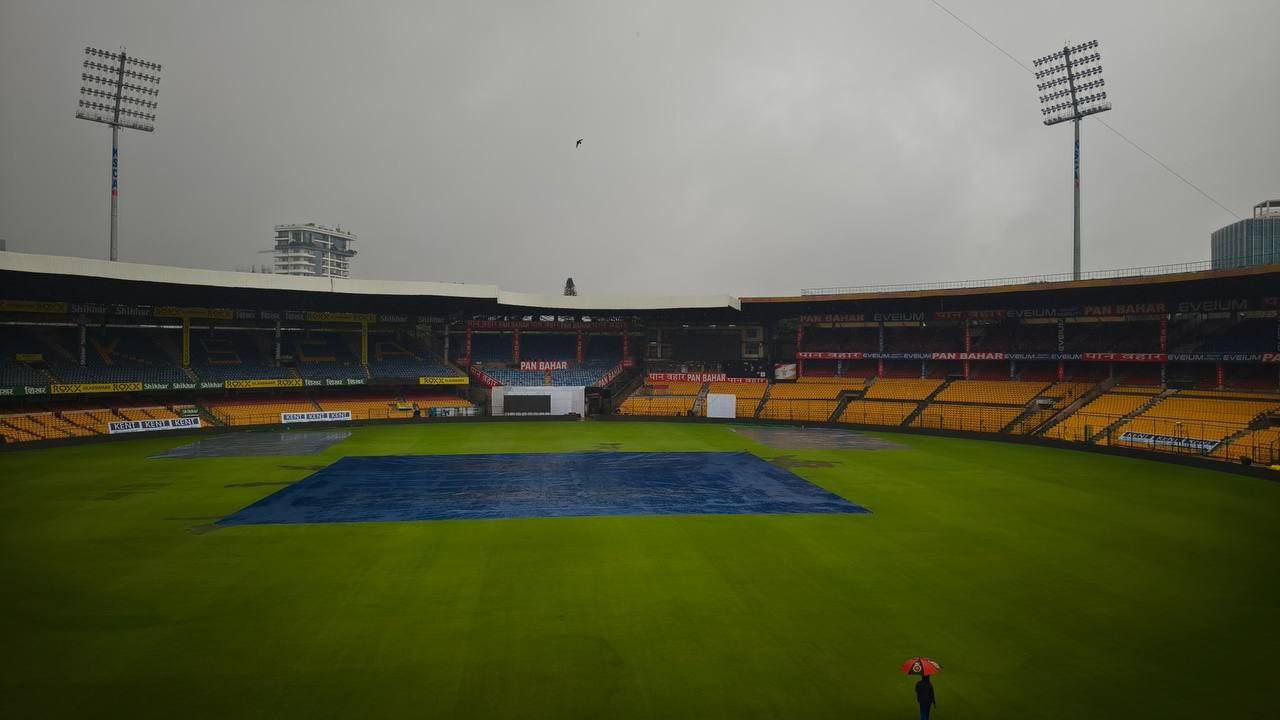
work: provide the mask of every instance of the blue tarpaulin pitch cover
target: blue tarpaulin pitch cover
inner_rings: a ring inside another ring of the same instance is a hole
[[[390,521],[619,515],[863,513],[869,510],[819,487],[788,471],[746,452],[631,453],[613,452],[347,457],[294,484],[259,501],[220,521],[221,525]]]

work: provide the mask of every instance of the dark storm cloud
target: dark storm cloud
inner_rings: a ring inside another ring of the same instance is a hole
[[[121,260],[226,269],[265,262],[272,224],[297,221],[339,224],[360,234],[356,277],[491,282],[513,290],[555,292],[571,274],[582,292],[791,292],[809,286],[985,277],[1066,271],[1070,266],[1070,128],[1041,126],[1033,80],[929,2],[686,3],[154,2],[0,0],[0,232],[11,250],[102,257],[107,249],[109,130],[74,118],[82,47],[122,45],[165,66],[156,133],[125,133],[122,143]],[[1256,201],[1280,195],[1277,72],[1280,5],[1271,0],[1215,2],[1006,2],[955,0],[943,3],[1026,62],[1067,40],[1100,39],[1114,110],[1103,117],[1242,214]],[[1209,231],[1233,219],[1094,122],[1084,128],[1086,269],[1207,259]]]

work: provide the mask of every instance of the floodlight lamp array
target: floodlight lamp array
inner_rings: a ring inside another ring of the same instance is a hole
[[[85,47],[85,54],[91,57],[96,57],[118,63],[122,53],[115,53],[91,47]],[[125,56],[125,60],[126,64],[154,71],[158,73],[162,68],[160,64],[142,60],[134,57]]]
[[[1079,119],[1087,115],[1110,109],[1110,104],[1106,102],[1105,81],[1100,76],[1102,72],[1097,40],[1068,47],[1034,61],[1040,101],[1043,106],[1041,110],[1046,125]]]
[[[154,125],[161,65],[129,56],[122,52],[111,52],[86,46],[82,77],[81,99],[77,111],[77,117],[97,122],[149,132],[154,130]]]
[[[1033,64],[1037,67],[1063,58],[1070,54],[1074,54],[1099,47],[1098,46],[1098,41],[1092,40],[1063,50],[1041,58],[1034,61]]]

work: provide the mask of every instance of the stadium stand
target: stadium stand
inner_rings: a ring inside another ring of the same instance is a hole
[[[110,409],[102,409],[83,409],[63,411],[61,416],[69,422],[97,434],[108,434],[108,423],[122,418],[114,414]]]
[[[407,392],[402,396],[405,403],[423,410],[434,408],[474,408],[475,406],[468,400],[454,396],[422,392],[417,393]]]
[[[292,349],[298,374],[305,379],[316,379],[363,380],[369,377],[360,363],[358,355],[354,354],[346,339],[337,333],[314,333],[305,336],[290,338],[289,344]]]
[[[839,418],[839,422],[856,424],[873,425],[898,426],[902,424],[907,417],[917,410],[919,404],[915,402],[878,401],[866,400],[857,400],[849,403]]]
[[[907,400],[922,401],[942,386],[943,381],[935,379],[901,379],[885,378],[879,380],[868,388],[864,398],[868,400]]]
[[[25,348],[21,352],[39,355],[57,381],[65,383],[148,382],[168,383],[188,381],[189,377],[177,365],[175,358],[166,355],[158,345],[159,331],[118,328],[92,328],[86,331],[85,364],[80,367],[77,332],[74,328],[45,326],[14,329],[9,345]]]
[[[770,400],[777,400],[797,399],[804,400],[815,399],[834,400],[843,392],[864,390],[866,383],[866,378],[836,377],[801,377],[794,383],[777,383],[773,385],[770,394]]]
[[[1078,399],[1084,396],[1094,387],[1095,383],[1085,382],[1062,381],[1050,384],[1036,399],[1037,404],[1008,428],[1011,434],[1026,434],[1031,433]]]
[[[584,350],[584,361],[606,364],[611,366],[622,359],[622,338],[618,335],[603,335],[594,333],[586,335]]]
[[[435,409],[476,409],[470,402],[417,378],[466,376],[440,352],[465,353],[492,380],[509,385],[596,386],[607,373],[612,384],[587,394],[589,412],[666,416],[705,414],[706,393],[733,394],[738,418],[815,423],[828,422],[1036,436],[1098,445],[1147,443],[1149,450],[1204,454],[1224,460],[1271,461],[1280,406],[1279,300],[1274,269],[1179,274],[1159,281],[1122,277],[1082,285],[1051,282],[996,290],[859,292],[794,298],[746,298],[683,310],[667,306],[565,312],[558,297],[548,307],[512,306],[487,294],[396,296],[331,289],[321,296],[297,290],[241,292],[234,276],[215,288],[194,281],[178,296],[97,268],[76,298],[61,301],[47,274],[0,267],[9,288],[23,288],[0,304],[0,435],[6,443],[75,438],[105,433],[111,421],[183,417],[178,404],[198,402],[206,423],[278,423],[281,411],[350,410],[357,419],[401,419]],[[639,383],[641,373],[723,373],[734,379],[761,379],[774,364],[795,367],[798,379],[768,383]],[[563,370],[521,370],[515,359],[514,328],[519,328],[520,360],[565,362]],[[190,367],[182,367],[184,328],[189,328]],[[623,360],[624,330],[634,367]],[[486,388],[471,386],[466,393],[482,399]],[[362,350],[361,326],[368,333],[367,360]]]
[[[1203,440],[1220,441],[1231,435],[1247,429],[1256,420],[1268,413],[1280,410],[1280,401],[1231,399],[1207,397],[1186,397],[1180,395],[1165,398],[1123,424],[1112,433],[1112,442],[1116,442],[1125,431]]]
[[[1091,401],[1076,412],[1049,428],[1044,436],[1067,441],[1082,442],[1090,439],[1095,435],[1153,400],[1156,393],[1147,392],[1147,388],[1139,388],[1140,392],[1134,392],[1135,388],[1126,388],[1116,387]]]
[[[647,379],[645,383],[633,394],[627,397],[618,408],[618,414],[636,416],[684,416],[691,413],[698,398],[704,387],[704,383],[690,382],[652,382]]]
[[[213,416],[225,424],[233,426],[275,424],[281,422],[281,414],[289,412],[312,412],[322,410],[316,403],[308,399],[286,399],[273,397],[269,398],[230,399],[213,401],[206,404]]]
[[[794,383],[775,383],[768,392],[768,400],[760,412],[760,417],[764,419],[807,421],[829,421],[839,405],[838,399],[843,393],[863,391],[867,381],[863,378],[841,377],[801,377]]]
[[[648,416],[684,416],[690,414],[696,400],[696,396],[681,396],[667,395],[663,396],[633,395],[624,400],[618,410],[619,415]]]
[[[585,362],[580,365],[571,364],[568,369],[546,370],[522,370],[514,368],[487,365],[483,367],[485,373],[502,384],[526,386],[533,385],[584,386],[594,386],[603,375],[617,363],[605,362]]]
[[[775,400],[771,398],[761,410],[759,415],[760,419],[812,422],[828,422],[840,404],[836,400],[813,399],[803,399]]]
[[[1011,381],[961,380],[952,382],[935,397],[935,402],[950,402],[1013,405],[1025,405],[1047,388],[1047,383]]]
[[[576,339],[574,335],[547,333],[522,333],[520,340],[521,360],[561,360],[572,361],[576,359]]]
[[[384,395],[345,395],[338,397],[325,397],[316,399],[316,403],[322,410],[331,411],[350,410],[354,420],[407,418],[412,416],[412,407],[397,397]]]
[[[1238,462],[1243,459],[1247,459],[1252,463],[1267,465],[1280,464],[1280,426],[1246,431],[1229,442],[1219,446],[1213,451],[1213,456],[1227,461]]]
[[[227,331],[212,332],[206,331],[192,331],[190,345],[193,372],[201,381],[222,383],[228,380],[277,379],[297,377],[290,369],[274,364],[271,358],[273,341],[272,335],[265,332]]]
[[[412,383],[420,377],[457,377],[466,375],[461,370],[445,364],[426,351],[415,347],[408,341],[385,336],[371,336],[369,342],[369,376],[374,379],[389,380],[402,380]]]
[[[513,337],[511,333],[493,333],[477,332],[472,335],[472,361],[479,363],[501,362],[510,363],[513,357],[512,341]]]
[[[999,407],[958,404],[930,404],[907,424],[911,427],[988,433],[999,432],[1021,414],[1021,408]]]

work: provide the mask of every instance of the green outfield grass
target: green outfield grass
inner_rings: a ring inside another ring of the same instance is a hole
[[[358,427],[350,439],[317,456],[149,461],[147,455],[191,440],[167,437],[0,454],[0,718],[56,717],[915,718],[912,680],[898,673],[908,655],[927,654],[943,661],[936,718],[1274,718],[1278,712],[1269,663],[1280,635],[1280,483],[1225,473],[1073,451],[971,440],[894,435],[902,450],[773,451],[718,425],[592,422]],[[622,517],[232,527],[208,531],[207,525],[346,455],[595,450],[748,450],[764,457],[816,462],[793,472],[872,510],[873,515]]]

